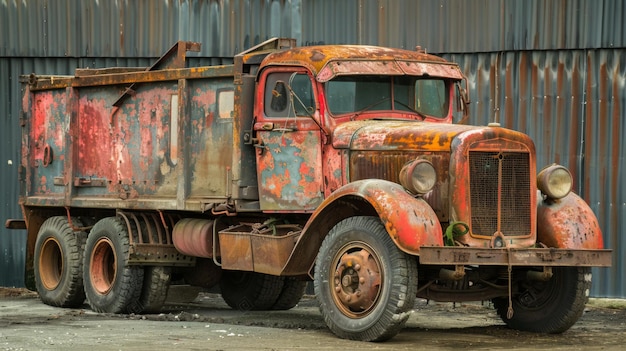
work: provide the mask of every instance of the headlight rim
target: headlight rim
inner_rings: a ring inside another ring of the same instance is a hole
[[[418,158],[407,162],[402,168],[400,172],[400,184],[410,193],[417,196],[421,196],[431,191],[436,184],[437,178],[437,174],[436,170],[430,161],[425,159],[420,159]],[[415,179],[426,179],[426,181],[421,182],[426,186],[416,186]],[[415,172],[420,172],[421,176],[414,177]]]
[[[570,171],[564,166],[557,164],[552,164],[547,166],[540,171],[537,177],[537,186],[541,193],[551,199],[557,200],[565,197],[572,192],[573,186],[573,178]],[[564,177],[567,177],[567,182],[563,183]]]

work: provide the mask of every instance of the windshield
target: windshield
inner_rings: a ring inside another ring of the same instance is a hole
[[[444,118],[448,115],[449,97],[444,79],[424,78],[412,76],[342,75],[335,78],[325,83],[325,92],[328,108],[332,115],[351,114],[356,114],[367,111],[391,110],[416,113],[420,115],[438,118]]]

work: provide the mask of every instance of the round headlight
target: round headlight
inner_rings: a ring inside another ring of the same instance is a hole
[[[436,172],[433,166],[429,161],[421,159],[416,159],[403,166],[400,172],[400,182],[402,186],[412,193],[418,195],[422,195],[430,191],[435,185],[437,177]]]
[[[554,199],[560,199],[568,195],[572,188],[573,180],[570,172],[564,167],[560,165],[554,164],[543,169],[537,176],[537,185],[539,190],[548,197]]]

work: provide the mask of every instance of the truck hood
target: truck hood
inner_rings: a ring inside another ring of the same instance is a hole
[[[528,140],[526,135],[507,129],[498,127],[474,126],[450,124],[443,124],[410,120],[362,120],[344,123],[334,129],[332,141],[333,146],[338,149],[365,150],[373,151],[378,150],[401,150],[442,151],[450,151],[452,143],[456,140],[461,141],[467,137],[471,139],[486,139],[501,138],[511,140]],[[480,138],[477,134],[483,135]]]

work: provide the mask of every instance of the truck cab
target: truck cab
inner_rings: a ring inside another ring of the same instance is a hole
[[[376,125],[377,121],[415,121],[450,124],[460,97],[456,93],[463,76],[458,67],[438,57],[420,52],[401,51],[375,47],[349,46],[305,47],[271,54],[263,60],[258,78],[254,118],[255,143],[261,210],[266,211],[314,211],[322,201],[340,187],[353,180],[348,169],[350,165],[342,163],[348,148],[350,134],[365,124]],[[385,179],[393,174],[378,176]],[[379,143],[383,140],[368,140]]]

